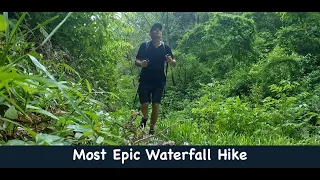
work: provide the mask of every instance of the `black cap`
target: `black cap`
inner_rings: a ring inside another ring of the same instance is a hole
[[[162,31],[162,25],[160,23],[156,23],[151,27],[150,32],[155,29],[160,29],[158,30]]]

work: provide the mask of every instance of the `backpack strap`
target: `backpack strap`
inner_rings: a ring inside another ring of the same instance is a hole
[[[165,56],[167,54],[166,51],[165,44],[162,40],[161,43],[163,45]]]
[[[162,40],[161,43],[161,44],[163,47],[165,55],[166,57],[167,54],[165,46],[165,44]],[[166,61],[166,77],[167,75],[168,67],[168,63]]]
[[[165,49],[165,44],[162,40],[161,43],[162,44],[164,49],[165,55],[167,55],[166,48]],[[168,68],[168,64],[166,61],[166,70],[165,75],[167,79],[167,74],[169,67]],[[171,75],[172,75],[172,80],[174,87],[175,85],[175,80],[174,82],[173,71]]]
[[[165,57],[167,55],[166,48],[165,49],[165,44],[162,40],[161,43],[164,49]],[[167,77],[168,68],[168,64],[166,61],[166,69],[165,76]]]
[[[147,50],[149,46],[150,42],[151,41],[146,41],[146,50],[145,50],[147,54]]]

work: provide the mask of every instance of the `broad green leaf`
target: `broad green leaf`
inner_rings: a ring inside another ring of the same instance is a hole
[[[4,16],[5,15],[0,15],[0,32],[1,32],[5,31],[8,26],[8,24]]]
[[[13,101],[5,95],[0,91],[0,95],[5,98],[5,99],[13,105],[16,107],[14,108],[16,108],[25,115],[26,115],[26,117],[30,120],[31,120],[29,116],[24,112],[25,111],[20,108],[22,107],[20,107]]]
[[[58,136],[47,134],[39,133],[36,137],[36,142],[40,144],[46,142],[50,144],[55,141],[61,140],[62,138]]]
[[[26,108],[29,109],[42,109],[40,107],[36,107],[31,105],[26,105]]]
[[[4,145],[19,145],[17,146],[21,145],[25,145],[25,142],[21,140],[13,139],[14,140],[10,140]]]
[[[11,122],[7,128],[7,131],[10,132],[12,132],[15,126],[16,125],[12,123]]]
[[[100,136],[99,136],[96,141],[97,144],[101,144],[103,142],[104,138]]]
[[[33,55],[32,57],[29,53],[29,56],[33,63],[34,64],[43,71],[53,80],[55,80],[55,78],[47,71],[46,67],[41,64]]]
[[[93,131],[90,125],[69,125],[66,127],[70,130],[76,131],[79,132],[93,132]]]
[[[83,135],[82,133],[76,133],[74,137],[77,139],[81,138]]]
[[[54,119],[59,120],[59,118],[51,113],[45,110],[41,109],[34,109],[36,110],[31,110],[31,112],[34,112],[46,115]]]
[[[18,113],[14,106],[11,106],[6,112],[4,116],[10,119],[17,119],[18,117]]]

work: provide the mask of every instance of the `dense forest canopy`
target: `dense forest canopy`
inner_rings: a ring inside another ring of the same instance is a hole
[[[0,144],[5,145],[133,145],[156,144],[198,145],[319,145],[320,81],[320,13],[316,12],[85,12],[2,12],[0,16]],[[157,134],[151,137],[138,128],[140,117],[138,100],[135,101],[140,70],[134,63],[138,49],[143,42],[150,40],[149,29],[156,22],[163,24],[163,41],[170,46],[177,61],[177,66],[168,70],[166,89],[157,126]]]

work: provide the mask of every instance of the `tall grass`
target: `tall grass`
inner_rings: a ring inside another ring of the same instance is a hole
[[[13,23],[8,20],[8,13],[4,13],[4,18],[0,18],[2,24],[6,25],[5,34],[6,43],[4,48],[0,49],[1,54],[0,65],[0,105],[4,112],[0,117],[0,130],[2,138],[2,144],[13,145],[28,144],[51,145],[61,144],[62,145],[78,143],[88,144],[102,144],[100,143],[114,144],[113,140],[107,138],[110,137],[118,139],[116,135],[111,134],[101,121],[98,121],[98,116],[93,112],[84,112],[79,106],[79,101],[83,101],[83,96],[79,91],[72,87],[67,85],[68,82],[59,82],[41,62],[41,56],[37,52],[44,44],[48,42],[73,13],[70,12],[52,31],[43,41],[38,47],[34,47],[27,53],[19,53],[25,50],[19,45],[24,42],[24,37],[27,35],[19,31],[19,27],[23,21],[27,13],[23,13],[12,29],[8,25]],[[45,128],[52,125],[54,130],[49,132],[49,134],[44,133],[39,130],[38,124],[48,123]],[[33,28],[34,31],[56,19],[55,16]],[[61,114],[53,112],[66,105],[71,107],[64,110],[69,111]],[[42,100],[49,102],[55,99],[57,107],[53,108],[51,104],[41,103]],[[18,127],[24,128],[28,133],[28,135],[20,135],[24,133]],[[84,81],[90,92],[92,90],[88,81]],[[27,73],[24,69],[32,69],[33,73]],[[34,75],[37,71],[40,75]],[[17,48],[21,51],[17,53]],[[31,66],[30,62],[35,66]]]

